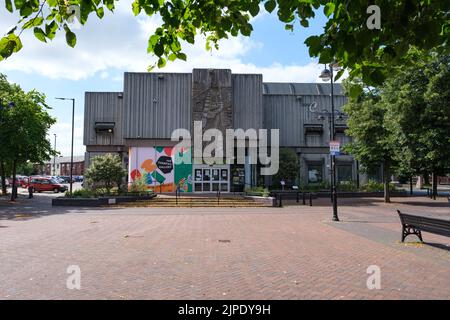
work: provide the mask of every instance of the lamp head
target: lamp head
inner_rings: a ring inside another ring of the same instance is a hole
[[[319,76],[319,78],[320,78],[324,81],[329,81],[331,78],[331,73],[329,69],[325,68],[321,73]]]

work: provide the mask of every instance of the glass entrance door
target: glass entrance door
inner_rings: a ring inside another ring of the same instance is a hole
[[[222,192],[229,192],[229,176],[230,178],[229,166],[194,166],[194,192],[216,192],[220,190]]]

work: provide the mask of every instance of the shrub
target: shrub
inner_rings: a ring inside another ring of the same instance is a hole
[[[302,192],[303,191],[316,191],[329,190],[330,188],[330,184],[326,181],[321,181],[323,182],[313,184],[309,184],[300,188]]]
[[[110,193],[114,186],[120,187],[124,178],[127,174],[126,170],[122,166],[122,161],[118,155],[106,154],[106,155],[94,157],[90,166],[86,171],[85,178],[88,183],[92,185],[94,189],[99,188],[103,188],[106,190],[106,194],[110,194]]]
[[[72,196],[70,196],[70,192],[68,190],[65,194],[66,197],[79,198],[93,198],[97,197],[97,192],[91,189],[79,189],[72,192]]]
[[[137,178],[132,182],[130,189],[130,191],[135,193],[146,192],[148,191],[147,182],[146,184],[146,179],[145,175]]]
[[[370,179],[369,179],[367,183],[364,185],[363,185],[361,189],[366,192],[379,192],[384,191],[384,185],[382,182],[378,182],[374,180]],[[396,190],[396,187],[392,184],[390,182],[389,186],[389,190],[392,191]]]
[[[358,190],[358,189],[356,185],[353,181],[342,181],[338,183],[337,189],[338,191],[347,192],[354,192]]]
[[[248,196],[249,195],[257,196],[268,197],[270,193],[268,189],[261,186],[257,187],[247,188],[246,187],[245,192]]]

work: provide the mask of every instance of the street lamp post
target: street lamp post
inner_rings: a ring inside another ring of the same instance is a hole
[[[73,156],[74,136],[74,123],[75,103],[75,99],[73,98],[57,98],[55,99],[62,100],[71,100],[72,102],[72,127],[71,146],[71,158],[70,177],[70,195],[72,195],[73,185]]]
[[[54,155],[53,164],[53,175],[56,176],[56,154]],[[56,140],[57,136],[58,135],[54,134],[54,150],[56,153]]]
[[[331,98],[330,129],[330,141],[334,141],[335,137],[335,116],[334,93],[334,70],[338,70],[339,67],[335,64],[329,64],[329,69],[325,68],[320,75],[320,78],[324,81],[330,80],[331,86]],[[336,160],[335,155],[330,153],[331,167],[331,190],[333,211],[333,215],[332,220],[335,221],[339,221],[338,215],[337,204],[336,176]]]

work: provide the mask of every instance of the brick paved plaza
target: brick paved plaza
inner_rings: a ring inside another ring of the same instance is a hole
[[[282,208],[122,208],[96,209],[52,208],[49,204],[49,198],[41,195],[41,199],[22,200],[16,205],[0,202],[0,299],[140,299],[423,299],[450,299],[450,238],[423,233],[426,244],[411,243],[406,245],[399,243],[401,228],[395,209],[419,213],[426,211],[436,216],[450,218],[450,209],[445,199],[434,201],[423,198],[394,198],[392,204],[386,205],[379,199],[340,199],[340,216],[343,222],[335,223],[330,222],[331,213],[328,199],[317,200],[313,206],[286,206]],[[67,269],[68,265],[78,265],[81,270],[81,290],[66,289]],[[369,290],[365,284],[369,276],[365,271],[371,264],[381,267],[381,289]],[[413,235],[408,241],[416,241]]]

